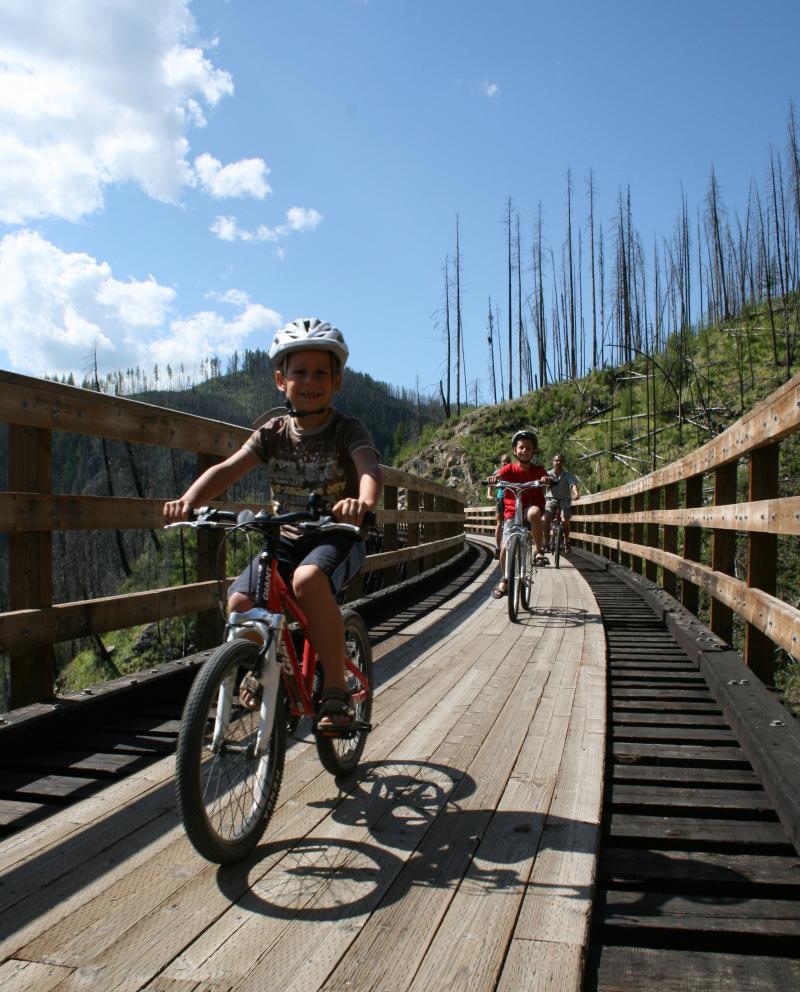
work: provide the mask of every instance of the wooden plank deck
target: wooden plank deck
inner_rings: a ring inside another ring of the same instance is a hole
[[[262,844],[250,860],[222,870],[203,861],[186,842],[174,811],[171,757],[10,838],[0,849],[0,985],[4,992],[26,989],[66,992],[240,992],[273,987],[288,991],[580,989],[588,932],[599,838],[605,740],[605,637],[596,601],[581,575],[567,563],[537,575],[531,612],[516,626],[508,621],[505,602],[488,597],[495,575],[484,573],[459,595],[380,646],[373,730],[359,774],[341,791],[318,763],[313,745],[302,741],[291,748],[278,807]]]

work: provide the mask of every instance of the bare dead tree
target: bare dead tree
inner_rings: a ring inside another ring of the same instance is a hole
[[[720,215],[722,208],[719,187],[714,167],[712,162],[707,199],[708,214],[711,230],[715,264],[719,283],[717,292],[718,302],[718,311],[726,322],[730,319],[727,285],[721,229]]]
[[[568,288],[568,323],[565,328],[569,339],[569,345],[567,366],[569,375],[573,380],[577,378],[576,320],[575,312],[575,289],[573,251],[572,220],[572,185],[571,170],[567,169],[567,246],[569,283]]]
[[[495,369],[494,338],[494,325],[491,296],[490,295],[488,305],[488,323],[487,338],[489,349],[489,373],[494,405],[497,405],[497,389]]]
[[[456,382],[456,402],[457,416],[461,411],[461,378],[463,363],[462,325],[460,288],[461,276],[460,233],[459,218],[457,213],[456,222],[456,258],[455,262],[456,270],[456,354],[457,361]],[[464,369],[464,379],[466,383],[466,373]],[[465,388],[465,403],[467,398]]]
[[[446,389],[442,393],[442,397],[446,418],[450,419],[451,411],[452,349],[451,338],[450,303],[449,268],[449,255],[445,257],[444,272],[445,327],[446,339]]]
[[[596,368],[598,363],[597,315],[596,300],[595,255],[594,212],[594,202],[595,190],[592,170],[590,170],[588,184],[589,206],[590,259],[591,271],[592,315],[592,368]]]
[[[512,286],[513,277],[512,270],[512,240],[511,235],[512,201],[510,195],[507,200],[506,215],[507,243],[508,309],[508,398],[513,399],[513,335]]]

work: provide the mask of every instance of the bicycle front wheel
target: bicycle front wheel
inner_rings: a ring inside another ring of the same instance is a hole
[[[354,699],[356,729],[345,737],[332,737],[317,733],[316,744],[319,758],[325,769],[334,776],[343,776],[353,771],[362,757],[370,727],[374,684],[372,651],[367,630],[361,617],[353,610],[345,610],[342,617],[345,631],[345,653],[350,665],[345,668],[346,684]]]
[[[269,713],[246,708],[239,699],[240,682],[247,672],[257,670],[259,663],[259,646],[253,641],[242,639],[224,643],[204,664],[194,682],[185,706],[177,745],[176,766],[177,798],[187,835],[198,852],[210,861],[222,864],[239,860],[251,851],[259,841],[274,810],[283,774],[286,744],[285,694],[282,685],[278,687],[276,702]]]
[[[521,595],[521,587],[523,583],[522,544],[518,536],[511,538],[506,549],[507,559],[507,575],[508,585],[507,589],[508,601],[508,612],[510,620],[515,623],[517,622]]]
[[[520,543],[520,569],[521,573],[520,584],[520,598],[522,607],[526,610],[529,609],[532,578],[532,564],[530,554],[531,545],[529,540]]]
[[[553,527],[554,564],[557,569],[560,564],[560,560],[563,538],[562,528],[560,524]]]

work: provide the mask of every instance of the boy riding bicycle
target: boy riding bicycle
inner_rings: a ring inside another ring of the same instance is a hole
[[[516,483],[532,482],[546,477],[547,473],[542,465],[534,464],[532,460],[538,450],[538,440],[536,435],[531,429],[522,429],[512,436],[511,446],[517,462],[503,467],[496,472],[493,478],[499,482],[506,481]],[[534,564],[545,566],[548,562],[542,549],[544,497],[542,489],[531,488],[523,494],[523,505],[526,510],[526,519],[531,528],[535,552]],[[491,593],[495,599],[507,595],[507,581],[505,577],[505,553],[509,529],[513,523],[515,511],[515,496],[512,490],[505,489],[503,495],[503,531],[499,562],[501,578]]]
[[[186,520],[194,508],[209,502],[261,463],[266,465],[277,513],[306,509],[308,493],[317,492],[339,522],[361,525],[365,513],[376,509],[383,488],[377,450],[368,431],[358,419],[346,417],[331,407],[332,395],[340,389],[349,351],[341,331],[327,323],[314,318],[295,320],[277,332],[269,350],[277,387],[286,397],[287,414],[273,418],[255,431],[242,447],[229,458],[203,472],[179,499],[165,503],[164,516],[169,521]],[[324,672],[324,688],[316,725],[322,731],[347,731],[354,722],[354,710],[344,679],[344,628],[335,595],[364,563],[364,545],[338,533],[304,536],[301,531],[287,526],[281,533],[279,568],[307,619],[309,634]],[[228,593],[228,612],[245,612],[254,606],[256,567],[250,565],[232,584]],[[258,706],[257,697],[251,697],[252,706]]]
[[[560,509],[564,539],[564,551],[570,552],[569,538],[572,500],[577,501],[580,496],[576,477],[564,468],[564,456],[560,452],[553,456],[552,469],[549,474],[552,481],[546,490],[545,496],[544,527],[544,540],[545,546],[550,546],[550,527],[555,512]]]

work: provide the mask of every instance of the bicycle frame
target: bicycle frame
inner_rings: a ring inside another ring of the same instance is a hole
[[[262,656],[267,658],[265,683],[270,673],[279,674],[286,688],[290,713],[295,716],[314,716],[313,686],[317,660],[317,654],[308,636],[307,620],[278,570],[277,559],[267,544],[259,556],[256,586],[256,605],[248,611],[231,613],[226,624],[225,641],[248,637],[250,631],[254,631],[263,643]],[[345,653],[344,666],[357,680],[360,688],[352,694],[354,703],[363,702],[369,690],[363,675]],[[293,621],[304,634],[302,659],[298,658],[290,627]],[[277,691],[277,678],[273,677],[264,687],[262,706],[270,706],[272,684]],[[266,601],[266,606],[257,605]]]

